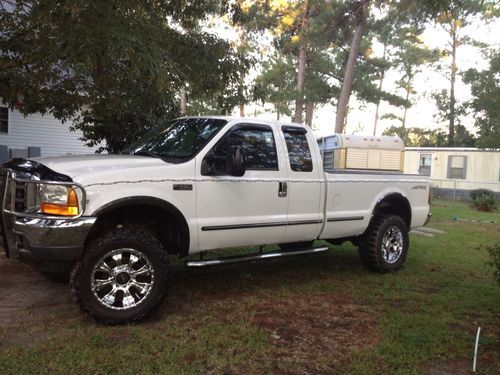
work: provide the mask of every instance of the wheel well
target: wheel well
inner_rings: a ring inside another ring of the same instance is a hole
[[[154,199],[150,201],[128,201],[130,200],[113,202],[98,210],[94,215],[97,219],[85,241],[85,247],[92,240],[108,229],[119,225],[128,226],[135,225],[151,232],[155,235],[169,254],[175,254],[179,256],[187,256],[189,248],[189,230],[186,221],[180,212],[173,206],[163,201]]]
[[[378,202],[374,209],[372,217],[372,222],[375,217],[381,214],[391,214],[399,216],[403,219],[406,224],[408,228],[410,228],[412,216],[411,207],[407,198],[400,194],[395,193],[390,195],[386,196]]]

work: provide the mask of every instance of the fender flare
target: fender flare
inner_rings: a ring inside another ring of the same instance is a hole
[[[92,216],[99,218],[106,214],[118,209],[136,205],[146,206],[150,206],[155,208],[159,208],[167,213],[174,218],[174,219],[179,225],[181,240],[180,256],[188,255],[190,243],[190,234],[188,225],[186,219],[179,209],[172,204],[159,198],[148,196],[133,196],[118,199],[107,203],[93,212]]]
[[[371,218],[369,226],[371,225],[378,212],[383,206],[383,205],[387,203],[391,205],[396,202],[403,204],[406,210],[406,214],[404,215],[401,213],[399,216],[404,220],[407,225],[408,229],[410,229],[412,218],[412,211],[410,203],[407,197],[400,193],[393,192],[385,195],[379,198],[373,209]]]

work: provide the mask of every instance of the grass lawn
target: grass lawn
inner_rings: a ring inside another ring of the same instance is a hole
[[[435,200],[432,209],[433,217],[429,226],[446,231],[431,238],[411,234],[410,252],[405,267],[393,274],[380,275],[367,271],[360,266],[355,248],[349,244],[331,248],[329,253],[201,270],[185,270],[180,262],[175,262],[168,296],[153,317],[138,325],[108,327],[99,325],[80,313],[64,288],[49,282],[45,288],[54,288],[58,293],[43,301],[11,308],[8,324],[0,318],[0,373],[251,373],[351,373],[355,374],[420,373],[471,373],[474,340],[478,325],[482,328],[478,359],[478,373],[500,373],[500,286],[492,282],[492,270],[484,266],[489,254],[477,246],[500,241],[500,212],[484,213],[473,210],[465,203]],[[7,303],[1,296],[9,290],[0,284],[0,306]],[[43,279],[35,285],[27,283],[26,289],[40,287]],[[5,259],[4,267],[10,267]]]

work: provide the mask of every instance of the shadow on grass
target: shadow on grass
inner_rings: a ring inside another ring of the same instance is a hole
[[[185,269],[182,262],[174,262],[169,283],[169,293],[158,311],[150,320],[154,321],[164,319],[171,313],[189,314],[194,308],[198,309],[205,305],[222,301],[233,302],[246,298],[270,295],[282,296],[320,282],[326,278],[332,278],[342,283],[346,278],[352,278],[367,272],[360,265],[356,249],[348,244],[340,247],[331,246],[329,251],[325,253],[281,258],[276,259],[230,265],[226,265],[200,269]]]

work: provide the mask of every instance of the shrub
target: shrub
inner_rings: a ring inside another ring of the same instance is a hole
[[[497,243],[491,246],[486,246],[485,248],[488,252],[490,256],[491,260],[487,262],[487,265],[493,268],[493,276],[494,280],[500,284],[500,243]]]
[[[489,212],[493,211],[496,207],[496,195],[493,191],[485,189],[477,189],[470,192],[471,197],[473,206],[477,209],[481,211],[485,211]]]
[[[493,191],[486,189],[475,189],[470,192],[470,196],[471,200],[475,200],[479,197],[484,195],[489,196],[493,195],[494,197],[495,193]]]

